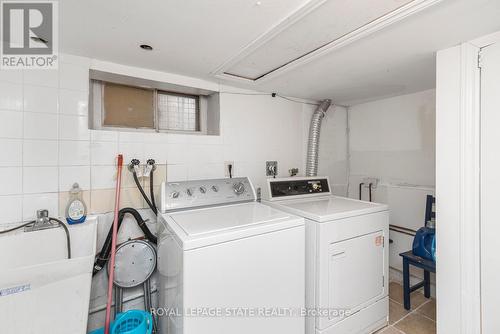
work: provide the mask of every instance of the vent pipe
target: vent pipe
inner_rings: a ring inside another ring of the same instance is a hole
[[[314,112],[312,116],[310,126],[309,133],[307,154],[306,161],[306,176],[316,176],[317,174],[318,165],[319,143],[321,126],[322,120],[331,104],[332,101],[330,99],[322,100],[318,108]]]

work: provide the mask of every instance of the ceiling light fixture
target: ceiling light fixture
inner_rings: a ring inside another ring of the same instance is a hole
[[[149,45],[145,44],[142,44],[141,43],[140,48],[144,50],[151,51],[153,50],[153,47]]]

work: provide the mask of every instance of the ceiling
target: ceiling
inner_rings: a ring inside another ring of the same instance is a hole
[[[332,98],[336,103],[349,105],[385,97],[410,93],[435,87],[435,51],[500,30],[500,0],[444,0],[351,42],[311,58],[306,63],[299,60],[302,56],[410,2],[409,0],[220,0],[149,0],[145,1],[127,0],[65,0],[60,2],[60,50],[64,52],[129,65],[186,75],[246,88],[309,99]],[[243,74],[257,80],[235,80],[215,75],[222,70]],[[150,52],[137,48],[142,43],[153,45],[154,50]],[[290,62],[295,66],[286,66],[272,75],[261,76]]]

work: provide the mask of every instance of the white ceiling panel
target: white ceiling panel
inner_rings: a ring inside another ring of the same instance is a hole
[[[371,34],[319,56],[308,62],[302,62],[290,68],[278,70],[257,81],[247,80],[234,81],[214,76],[214,71],[235,59],[235,55],[252,56],[238,59],[244,75],[258,75],[272,67],[330,40],[372,18],[405,4],[406,0],[327,0],[317,12],[313,11],[288,29],[283,30],[280,38],[266,40],[262,49],[253,49],[248,53],[244,53],[252,43],[260,39],[309,3],[309,0],[60,0],[60,51],[115,63],[186,75],[225,84],[267,92],[276,92],[288,96],[318,100],[331,97],[338,104],[351,104],[433,88],[435,84],[435,51],[500,30],[500,0],[443,0],[437,4]],[[151,44],[155,49],[150,52],[139,49],[141,43]]]
[[[372,100],[417,92],[435,87],[436,77],[436,51],[454,46],[466,41],[500,30],[500,0],[445,0],[441,3],[374,34],[327,54],[311,62],[257,85],[262,91],[276,91],[286,95],[317,100],[328,98],[339,104],[352,105]]]
[[[308,0],[218,0],[61,0],[60,5],[60,43],[62,51],[119,63],[183,74],[198,76],[202,73],[206,74],[236,53],[246,45],[302,6]],[[155,49],[151,52],[140,50],[138,46],[143,43],[150,44]]]
[[[413,1],[411,0],[359,0],[355,1],[349,0],[323,0],[312,10],[307,14],[289,25],[243,58],[225,70],[225,74],[256,80],[272,71],[300,58],[377,19]],[[313,4],[318,1],[311,0]]]

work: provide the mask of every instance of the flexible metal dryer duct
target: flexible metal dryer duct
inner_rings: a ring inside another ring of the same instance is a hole
[[[306,161],[306,176],[316,176],[317,174],[318,165],[319,143],[321,126],[322,120],[326,112],[330,106],[332,101],[330,99],[322,100],[318,108],[314,112],[312,116],[310,126],[309,133],[307,154]]]

